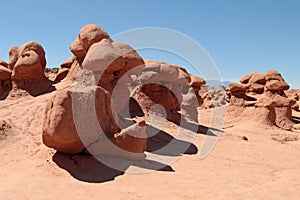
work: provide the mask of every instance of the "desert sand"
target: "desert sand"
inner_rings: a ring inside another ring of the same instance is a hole
[[[199,134],[193,142],[198,149],[198,154],[195,150],[191,155],[184,154],[168,168],[161,171],[157,171],[144,174],[131,174],[118,172],[105,166],[94,159],[79,155],[71,157],[60,153],[48,148],[42,144],[41,132],[45,105],[47,100],[51,94],[45,94],[38,97],[26,97],[19,99],[2,101],[0,105],[1,111],[0,117],[12,126],[1,132],[1,144],[0,199],[125,199],[224,199],[280,199],[298,199],[300,192],[300,147],[299,134],[272,127],[257,126],[247,123],[236,125],[228,119],[224,130],[221,134],[218,143],[209,155],[201,160],[199,156],[199,150],[205,135]],[[210,110],[201,110],[200,115],[201,124],[209,123]],[[294,112],[294,117],[300,117],[300,113]],[[169,131],[170,135],[175,134]]]

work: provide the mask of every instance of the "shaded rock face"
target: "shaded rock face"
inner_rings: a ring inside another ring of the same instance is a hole
[[[101,28],[95,25],[86,25],[79,32],[78,36],[70,47],[73,57],[62,63],[57,78],[73,86],[58,92],[50,99],[47,105],[43,129],[43,144],[62,152],[72,154],[86,150],[93,154],[115,155],[133,159],[143,159],[147,144],[146,131],[147,123],[151,123],[151,113],[161,111],[166,114],[165,118],[180,124],[181,117],[188,121],[198,122],[198,115],[197,108],[204,102],[199,93],[201,86],[206,83],[202,78],[190,75],[184,68],[166,63],[143,59],[132,47],[124,43],[112,41],[107,33]],[[97,125],[104,131],[99,133]],[[96,113],[96,117],[90,113]]]
[[[12,71],[10,69],[3,65],[0,65],[0,100],[2,100],[6,98],[8,94],[11,89],[12,85],[11,81],[11,77]]]
[[[137,77],[137,81],[143,85],[135,88],[135,90],[132,96],[138,103],[141,107],[146,116],[145,116],[150,122],[149,115],[152,107],[158,104],[162,106],[161,115],[166,114],[166,119],[175,123],[179,124],[182,116],[187,121],[198,123],[198,113],[197,108],[203,103],[203,99],[199,94],[200,87],[206,83],[201,77],[192,76],[184,69],[178,66],[162,62],[158,62],[149,60],[145,60],[145,67],[141,74]]]
[[[265,74],[261,74],[254,71],[250,76],[246,75],[240,79],[241,84],[237,83],[232,83],[227,90],[230,98],[230,105],[233,106],[244,107],[245,109],[248,107],[254,107],[258,110],[263,110],[267,113],[263,116],[268,116],[269,123],[277,126],[283,129],[288,130],[292,130],[294,125],[292,118],[292,108],[296,103],[295,99],[289,98],[286,96],[285,91],[289,89],[289,85],[285,81],[279,72],[275,70],[270,70]]]
[[[19,55],[19,48],[15,46],[13,46],[9,51],[9,59],[8,68],[12,70],[14,67],[14,66],[18,59]]]

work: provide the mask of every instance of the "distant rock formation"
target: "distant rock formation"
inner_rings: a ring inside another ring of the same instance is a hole
[[[223,87],[214,88],[206,86],[203,86],[199,92],[201,96],[203,99],[203,103],[200,108],[203,109],[208,109],[221,107],[227,105],[228,101],[225,88]]]
[[[292,130],[295,124],[292,118],[292,107],[295,107],[296,100],[292,98],[288,98],[284,91],[289,90],[289,86],[284,80],[279,72],[275,70],[270,70],[265,74],[261,74],[257,72],[254,72],[250,75],[246,75],[241,78],[240,83],[231,83],[227,89],[230,102],[230,106],[243,107],[245,112],[250,110],[246,109],[251,107],[255,108],[253,115],[253,117],[257,117],[256,121],[260,121],[259,117],[262,117],[265,123],[278,126],[280,128],[287,130]]]

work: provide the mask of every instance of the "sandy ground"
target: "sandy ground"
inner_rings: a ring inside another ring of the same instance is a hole
[[[300,138],[299,134],[268,127],[258,127],[250,123],[241,123],[241,125],[234,125],[226,124],[217,144],[211,153],[205,159],[200,159],[199,152],[205,135],[198,134],[192,144],[191,150],[183,153],[173,164],[159,171],[142,174],[123,173],[107,167],[91,157],[83,156],[74,156],[70,157],[56,152],[43,145],[41,139],[41,133],[45,103],[51,94],[47,94],[35,98],[27,97],[15,100],[0,101],[0,119],[8,122],[11,126],[2,137],[0,141],[0,199],[127,199],[275,199],[299,199],[300,193]],[[210,111],[204,109],[200,115],[202,124],[209,124]],[[174,135],[174,130],[170,125],[165,134]],[[294,115],[300,117],[299,112]]]

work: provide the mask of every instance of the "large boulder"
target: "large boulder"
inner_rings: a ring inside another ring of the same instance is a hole
[[[113,137],[115,133],[119,132],[119,129],[112,118],[111,109],[110,93],[101,87],[91,87],[77,90],[73,89],[66,89],[56,92],[49,100],[46,107],[43,128],[43,143],[49,147],[65,153],[73,154],[81,152],[86,147],[83,145],[89,145],[96,141],[105,134],[108,138]],[[96,131],[99,123],[103,131],[103,132]],[[97,121],[92,117],[95,117],[95,111],[98,120]],[[87,132],[84,128],[89,130]],[[81,131],[79,135],[78,131]]]
[[[76,154],[86,149],[94,155],[109,155],[125,157],[131,159],[143,159],[147,142],[145,129],[146,123],[142,120],[137,123],[134,123],[121,130],[115,122],[111,109],[111,94],[106,90],[96,85],[91,87],[74,89],[72,88],[57,91],[48,102],[46,107],[43,128],[43,143],[49,147],[68,154]]]

